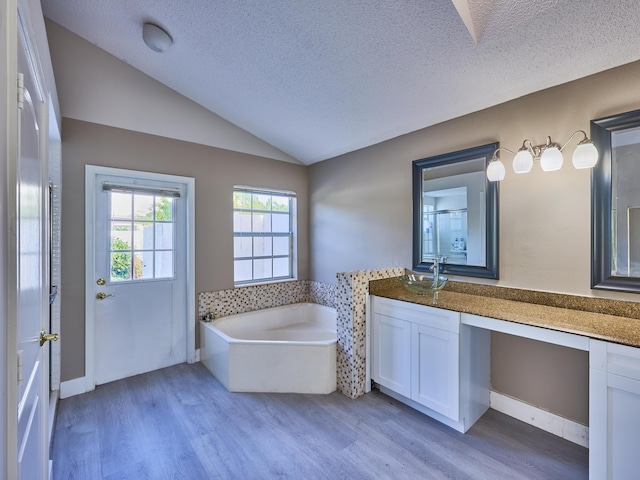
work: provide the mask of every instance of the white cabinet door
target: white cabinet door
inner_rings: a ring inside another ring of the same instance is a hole
[[[637,479],[639,474],[640,466],[639,448],[640,442],[640,381],[619,376],[609,373],[607,377],[607,385],[608,403],[607,407],[608,427],[608,448],[609,452],[608,467],[608,478],[615,479]]]
[[[459,350],[458,345],[459,335],[454,333],[419,324],[412,324],[412,362],[413,370],[411,399],[455,421],[459,421]]]
[[[379,314],[374,312],[373,318],[372,347],[372,378],[377,383],[407,397],[411,397],[411,322]]]
[[[640,457],[638,447],[640,443],[640,349],[591,340],[590,353],[590,479],[613,479],[618,480],[637,479],[640,468]]]

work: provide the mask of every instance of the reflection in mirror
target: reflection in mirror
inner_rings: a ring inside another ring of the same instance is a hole
[[[486,228],[483,208],[485,191],[484,157],[460,164],[423,169],[423,223],[424,233],[423,237],[422,260],[429,261],[435,256],[445,257],[448,264],[486,266],[485,246]],[[456,173],[460,166],[466,167],[467,173]]]
[[[628,273],[630,277],[640,277],[640,207],[629,207],[628,210]]]
[[[443,258],[442,271],[446,273],[491,278],[497,278],[497,184],[487,182],[485,172],[488,161],[498,145],[492,144],[415,161],[413,166],[414,198],[414,270],[428,270],[436,256]]]
[[[612,213],[613,219],[612,240],[612,276],[640,277],[640,272],[638,266],[640,260],[637,249],[640,238],[640,225],[638,224],[640,207],[640,164],[638,160],[640,156],[640,127],[611,133],[612,158]]]
[[[594,142],[601,153],[601,160],[592,173],[592,288],[636,292],[640,292],[640,187],[640,110],[592,121],[591,128]]]

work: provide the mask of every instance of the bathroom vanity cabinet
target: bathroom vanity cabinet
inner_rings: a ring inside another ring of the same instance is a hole
[[[589,352],[589,479],[639,479],[640,459],[637,448],[640,443],[640,348],[594,338],[593,326],[600,322],[598,338],[603,338],[599,331],[615,328],[617,322],[627,321],[633,330],[630,338],[634,338],[637,320],[528,304],[525,311],[517,303],[496,299],[490,300],[504,314],[510,308],[531,323],[516,322],[468,313],[459,313],[458,308],[469,310],[469,296],[459,298],[466,303],[456,304],[456,294],[450,293],[440,302],[449,305],[447,309],[371,295],[371,376],[383,392],[461,432],[466,432],[489,407],[490,382],[490,331],[496,331]],[[531,325],[540,318],[555,318],[566,326],[568,319],[584,328],[584,334],[578,326],[571,332]],[[483,307],[487,311],[489,303],[479,299]]]
[[[373,296],[372,301],[372,317],[371,377],[383,392],[409,405],[459,431],[465,432],[482,416],[489,406],[490,365],[490,331],[461,324],[461,315],[457,312]]]
[[[590,387],[589,470],[591,479],[638,479],[640,465],[638,445],[640,445],[640,349],[591,339],[590,346]]]

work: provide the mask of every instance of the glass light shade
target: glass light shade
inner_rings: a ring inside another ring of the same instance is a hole
[[[572,159],[573,166],[577,169],[591,168],[595,166],[598,160],[598,153],[597,149],[593,143],[583,143],[578,145],[573,154]]]
[[[148,47],[156,52],[161,53],[167,50],[172,45],[173,41],[167,32],[155,24],[145,23],[143,26],[142,36],[144,41]]]
[[[531,171],[533,164],[533,158],[531,154],[528,150],[519,150],[515,156],[513,160],[513,168],[514,172],[518,174],[527,173]]]
[[[553,171],[558,170],[562,167],[563,161],[563,156],[561,151],[556,147],[550,147],[545,149],[540,159],[540,165],[543,171]]]
[[[505,175],[505,167],[503,163],[498,159],[497,159],[490,162],[487,168],[486,176],[489,181],[500,181],[504,179]]]

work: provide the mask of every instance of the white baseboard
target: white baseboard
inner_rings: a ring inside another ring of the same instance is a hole
[[[194,363],[200,362],[200,350],[199,348],[195,350],[195,355],[193,364]]]
[[[570,441],[584,447],[588,448],[589,444],[589,427],[526,403],[520,400],[499,393],[492,390],[490,393],[490,407],[500,412]]]
[[[62,399],[88,392],[86,391],[86,377],[80,377],[68,381],[60,382],[60,398]]]

